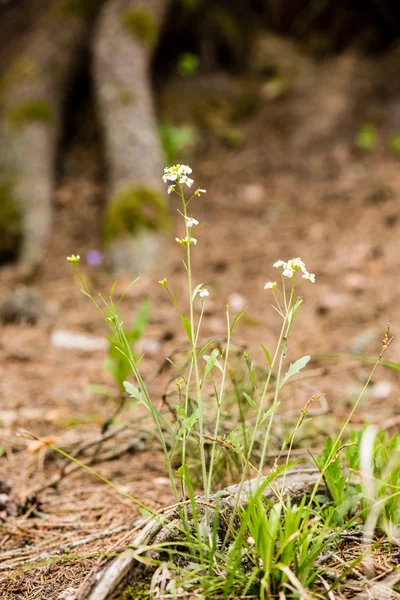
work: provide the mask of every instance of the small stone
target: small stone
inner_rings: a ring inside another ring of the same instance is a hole
[[[137,345],[137,349],[140,354],[144,353],[145,355],[155,356],[159,354],[161,350],[161,345],[159,340],[152,338],[143,338],[139,340]]]
[[[383,380],[374,384],[372,388],[372,392],[375,399],[379,400],[383,400],[387,399],[390,394],[392,390],[392,386],[391,382],[387,380]]]
[[[49,316],[48,315],[40,296],[35,290],[28,288],[24,288],[10,293],[4,297],[0,304],[0,323],[6,324],[17,323],[26,323],[34,325]]]
[[[326,312],[332,310],[339,309],[337,308],[342,308],[348,304],[350,299],[348,294],[331,292],[329,292],[324,295],[319,303],[318,308],[319,312],[323,311]]]
[[[235,292],[228,297],[228,303],[231,310],[235,313],[237,313],[241,311],[246,307],[247,303],[245,298],[240,294]]]
[[[363,275],[355,272],[351,272],[346,275],[344,279],[344,282],[347,288],[349,288],[351,291],[358,292],[364,291],[368,286],[368,282],[367,278]]]
[[[59,349],[78,350],[86,351],[90,352],[95,351],[103,351],[107,349],[108,343],[105,338],[97,336],[91,336],[69,332],[64,330],[54,330],[51,335],[51,342],[52,346]]]
[[[241,191],[241,196],[245,203],[254,204],[258,204],[262,202],[266,196],[265,187],[261,184],[256,183],[252,183],[244,186]]]
[[[170,484],[170,480],[168,478],[164,477],[158,477],[153,480],[153,482],[154,484],[159,485],[168,485]]]

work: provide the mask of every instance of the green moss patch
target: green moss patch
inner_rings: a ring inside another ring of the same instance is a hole
[[[11,183],[0,181],[0,260],[6,260],[13,257],[17,254],[21,233],[21,216],[17,202],[13,196]]]
[[[104,0],[59,0],[55,7],[57,11],[69,14],[80,15],[85,17],[90,18],[94,17],[98,11],[103,1]]]
[[[104,228],[104,232],[106,243],[127,235],[134,235],[144,229],[156,231],[167,230],[169,226],[169,217],[165,198],[158,191],[142,186],[128,185],[125,189],[120,192],[112,199],[106,212]]]
[[[144,46],[151,48],[156,44],[158,29],[153,16],[150,11],[143,9],[126,9],[121,15],[122,24],[132,37],[139,40]]]
[[[39,101],[30,101],[19,104],[9,110],[7,114],[7,120],[14,128],[20,128],[29,123],[34,122],[40,122],[46,124],[50,124],[53,119],[51,108],[47,102],[37,100]]]
[[[133,105],[136,101],[136,97],[134,93],[126,86],[119,85],[117,91],[119,100],[121,105],[126,106]]]
[[[28,81],[34,81],[39,76],[39,68],[35,61],[26,56],[22,56],[13,62],[0,79],[0,96],[4,95],[9,90],[21,83]]]

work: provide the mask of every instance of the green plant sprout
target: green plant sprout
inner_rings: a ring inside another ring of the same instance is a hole
[[[118,388],[120,393],[124,393],[124,382],[131,376],[132,369],[128,359],[125,355],[121,353],[115,345],[112,337],[110,336],[107,353],[107,357],[104,363],[104,368],[112,377]],[[149,320],[149,316],[151,307],[151,303],[150,299],[145,299],[139,306],[134,317],[131,328],[125,331],[127,341],[130,345],[136,361],[140,360],[137,350],[137,345],[141,338]]]

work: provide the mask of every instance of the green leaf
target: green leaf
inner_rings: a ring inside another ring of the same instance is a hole
[[[260,421],[260,426],[265,422],[267,418],[271,417],[273,415],[280,405],[280,404],[279,400],[278,402],[274,402],[274,404],[265,412]]]
[[[243,390],[243,395],[246,399],[250,405],[251,406],[256,410],[258,409],[258,407],[254,400],[245,392]]]
[[[177,436],[176,439],[177,441],[181,439],[185,431],[189,430],[190,431],[198,420],[199,418],[199,411],[197,410],[191,414],[191,416],[183,420]]]
[[[290,364],[289,368],[287,372],[281,381],[279,387],[279,389],[281,389],[288,379],[294,375],[298,374],[307,364],[310,360],[310,356],[307,355],[299,359],[294,363]]]
[[[233,330],[238,321],[240,320],[247,310],[248,308],[249,307],[245,307],[240,313],[233,318],[233,320],[232,324],[230,328],[230,332],[231,334]]]
[[[375,148],[377,141],[377,135],[376,128],[373,124],[367,123],[362,125],[357,133],[356,138],[356,145],[361,149],[365,151],[371,151]]]
[[[272,363],[270,355],[268,351],[264,345],[262,344],[261,343],[261,348],[262,348],[265,355],[268,363],[271,369],[272,366]]]
[[[146,299],[141,303],[136,312],[133,325],[131,330],[127,334],[128,339],[137,342],[142,336],[144,330],[148,323],[149,319],[149,315],[151,307],[151,299]]]
[[[192,331],[190,322],[188,318],[184,316],[182,316],[181,319],[182,323],[187,334],[190,342],[192,343],[193,339],[192,338]]]
[[[124,381],[123,384],[126,391],[129,395],[139,401],[143,401],[143,396],[139,389],[136,387],[131,383],[127,381]]]
[[[289,327],[290,327],[295,317],[303,302],[302,298],[300,297],[299,297],[294,305],[290,310],[288,314],[288,319],[287,317]]]
[[[211,353],[211,355],[204,355],[203,358],[206,362],[206,367],[203,378],[202,382],[202,386],[214,366],[216,366],[223,373],[223,369],[219,361],[218,362],[219,351],[216,347]]]
[[[112,287],[111,288],[109,296],[110,300],[112,300],[115,289],[117,284],[117,280],[116,279],[113,283]]]
[[[132,281],[125,289],[122,293],[118,300],[118,303],[120,303],[127,293],[140,279],[140,277],[138,277]]]

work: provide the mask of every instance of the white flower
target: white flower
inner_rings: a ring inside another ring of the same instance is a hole
[[[201,193],[206,193],[206,190],[204,189],[198,188],[194,193],[194,195],[200,196]]]
[[[192,217],[188,217],[186,216],[184,217],[187,221],[187,226],[190,228],[199,224],[199,222],[194,218]]]
[[[72,264],[76,264],[80,262],[80,255],[72,255],[67,257],[67,261]]]
[[[172,167],[168,169],[165,169],[165,172],[162,178],[165,184],[168,181],[166,180],[175,181],[176,181],[178,177],[177,173],[171,170],[174,168]]]
[[[292,278],[294,274],[294,270],[291,268],[287,267],[283,270],[282,275],[283,277],[288,278]]]
[[[190,188],[194,182],[194,181],[195,180],[191,179],[185,175],[179,178],[179,183],[181,184],[185,184]]]
[[[306,271],[304,271],[302,277],[303,278],[310,281],[311,283],[315,283],[315,274],[311,273],[309,273]]]
[[[187,244],[192,244],[192,242],[195,246],[197,243],[197,239],[193,237],[187,236],[185,238],[181,239],[177,237],[175,238],[176,242],[182,245]]]
[[[170,185],[167,190],[167,193],[170,194],[170,193],[175,191],[176,185],[172,184],[174,185]]]
[[[185,175],[190,174],[192,173],[192,169],[187,165],[177,165],[177,170],[179,175]]]
[[[277,283],[275,282],[267,282],[264,287],[265,290],[273,290],[277,289]]]
[[[301,270],[302,272],[306,272],[306,270],[305,263],[300,259],[302,258],[298,257],[288,261],[287,266],[289,268],[293,270]]]
[[[199,293],[199,295],[201,298],[208,297],[209,295],[209,293],[207,289],[206,288],[202,288]]]
[[[273,264],[274,269],[275,268],[279,268],[281,267],[286,268],[287,263],[283,262],[285,261],[279,260]]]
[[[286,262],[279,260],[274,263],[273,267],[278,268],[282,267],[283,271],[282,276],[286,278],[292,278],[296,272],[301,271],[303,278],[315,283],[315,275],[308,273],[305,264],[300,257],[296,257]]]
[[[192,169],[187,165],[182,165],[178,164],[173,166],[164,168],[164,174],[162,178],[165,183],[169,180],[170,181],[177,181],[182,184],[183,183],[187,183],[189,186],[194,182],[186,176],[191,173]]]

